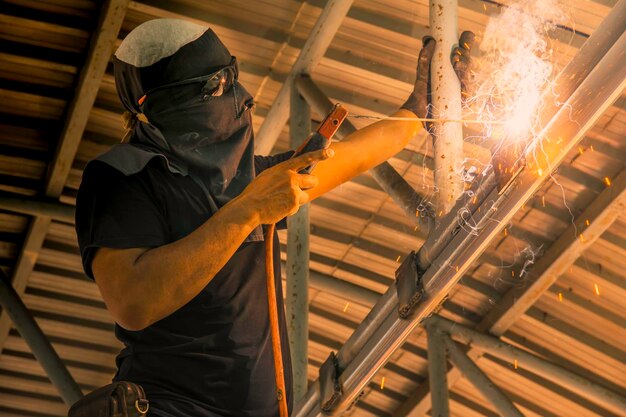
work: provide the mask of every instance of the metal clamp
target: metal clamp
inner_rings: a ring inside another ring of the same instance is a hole
[[[499,150],[496,152],[492,151],[492,160],[494,171],[497,181],[498,195],[502,195],[513,183],[526,166],[526,160],[519,150],[513,149],[507,150]]]
[[[403,319],[409,318],[416,306],[426,295],[423,285],[422,278],[424,271],[420,270],[417,263],[417,254],[413,250],[396,271],[396,286],[399,304],[398,311],[399,317]]]
[[[343,395],[343,390],[339,379],[340,371],[337,357],[334,352],[331,352],[329,356],[319,369],[320,397],[320,409],[325,413],[332,413],[340,403]]]

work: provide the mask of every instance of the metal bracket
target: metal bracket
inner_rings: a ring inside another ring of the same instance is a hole
[[[331,352],[329,356],[319,369],[320,399],[320,409],[326,414],[330,413],[341,403],[341,399],[343,395],[343,390],[339,379],[340,371],[337,358],[334,352]]]
[[[423,271],[418,267],[416,251],[412,251],[407,257],[396,271],[396,287],[399,304],[398,311],[400,318],[405,319],[409,318],[417,304],[426,296],[422,281]]]

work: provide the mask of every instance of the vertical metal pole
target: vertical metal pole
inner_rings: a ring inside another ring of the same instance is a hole
[[[309,273],[309,204],[302,205],[298,212],[288,218],[287,253],[287,267],[286,271],[287,289],[286,294],[287,324],[289,336],[294,380],[294,402],[299,400],[307,392],[308,336],[308,295]],[[296,88],[291,88],[290,107],[290,144],[292,149],[296,149],[307,137],[311,131],[311,116],[310,108],[306,101],[301,97]]]
[[[29,346],[32,352],[44,369],[49,378],[58,390],[63,400],[67,405],[71,405],[82,398],[82,393],[79,387],[50,343],[10,283],[8,277],[0,269],[0,304],[11,319],[19,332]]]
[[[432,404],[431,417],[449,417],[449,396],[447,382],[447,372],[446,349],[444,336],[434,323],[428,321],[426,327],[428,338],[428,355],[429,377],[429,382],[431,390],[431,400]]]
[[[491,402],[500,414],[504,417],[525,417],[506,396],[487,376],[467,355],[458,348],[454,341],[445,335],[444,339],[450,359],[459,369],[463,374],[481,393],[485,398]]]
[[[430,0],[430,24],[432,35],[437,42],[435,52],[431,64],[432,113],[434,118],[453,119],[462,119],[461,92],[460,83],[452,66],[450,58],[453,47],[458,43],[457,17],[458,5],[458,0]],[[463,147],[462,124],[455,122],[436,122],[434,126],[435,185],[437,189],[437,212],[444,214],[450,210],[461,193],[463,184],[459,172],[463,158]]]

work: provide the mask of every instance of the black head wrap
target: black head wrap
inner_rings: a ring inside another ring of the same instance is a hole
[[[133,30],[124,40],[115,54],[114,65],[117,92],[130,120],[129,144],[117,146],[99,159],[128,175],[138,172],[155,156],[163,157],[171,171],[191,176],[205,192],[214,212],[241,193],[254,177],[254,149],[251,112],[253,98],[235,79],[216,95],[207,94],[203,78],[200,82],[193,81],[229,66],[236,75],[236,61],[211,29],[186,21],[175,19],[156,19],[144,23]],[[261,231],[259,227],[247,240],[261,240]]]

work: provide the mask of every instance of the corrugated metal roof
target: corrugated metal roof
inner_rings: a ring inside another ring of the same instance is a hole
[[[100,2],[81,0],[46,1],[6,0],[0,3],[0,191],[32,196],[40,195],[56,148],[61,128],[100,13]],[[619,394],[626,395],[626,216],[622,214],[502,337],[506,341],[545,358]],[[626,100],[623,95],[601,118],[556,173],[515,216],[506,233],[494,241],[452,292],[439,314],[473,327],[494,307],[509,288],[526,284],[519,274],[525,259],[520,254],[526,247],[540,257],[586,207],[623,171],[626,158]],[[0,209],[0,267],[10,275],[20,256],[36,259],[23,299],[85,392],[108,382],[114,371],[114,357],[121,344],[114,338],[112,321],[94,284],[83,275],[72,224],[53,221],[45,234],[41,250],[24,254],[23,247],[32,220],[27,216]],[[410,90],[421,37],[428,32],[428,1],[357,0],[312,76],[330,98],[345,103],[354,114],[388,114],[398,107]],[[141,22],[152,18],[177,16],[209,23],[241,63],[241,80],[258,102],[254,123],[257,131],[323,7],[323,0],[303,2],[286,0],[242,1],[131,1],[121,29],[120,39]],[[381,294],[391,284],[399,261],[410,251],[419,248],[425,237],[366,173],[315,201],[311,208],[311,269]],[[16,329],[11,329],[0,356],[0,416],[62,416],[67,409]],[[486,355],[477,363],[528,416],[610,416],[614,414],[524,369]],[[427,379],[426,336],[420,327],[371,382],[351,416],[390,416]],[[312,288],[310,305],[309,380],[316,379],[318,366],[345,341],[371,308],[339,295]],[[122,133],[120,110],[110,66],[102,81],[60,201],[73,204],[85,163],[118,141]],[[568,2],[568,17],[552,35],[557,65],[564,66],[617,2],[610,0]],[[390,162],[418,191],[433,189],[432,149],[424,132]],[[451,389],[451,411],[454,416],[497,416],[494,408],[463,378]],[[459,0],[459,28],[482,33],[490,14],[500,11],[493,1]],[[484,161],[490,156],[484,145],[466,142],[465,153]],[[288,128],[284,129],[274,151],[288,147]],[[286,234],[279,235],[284,250]]]

